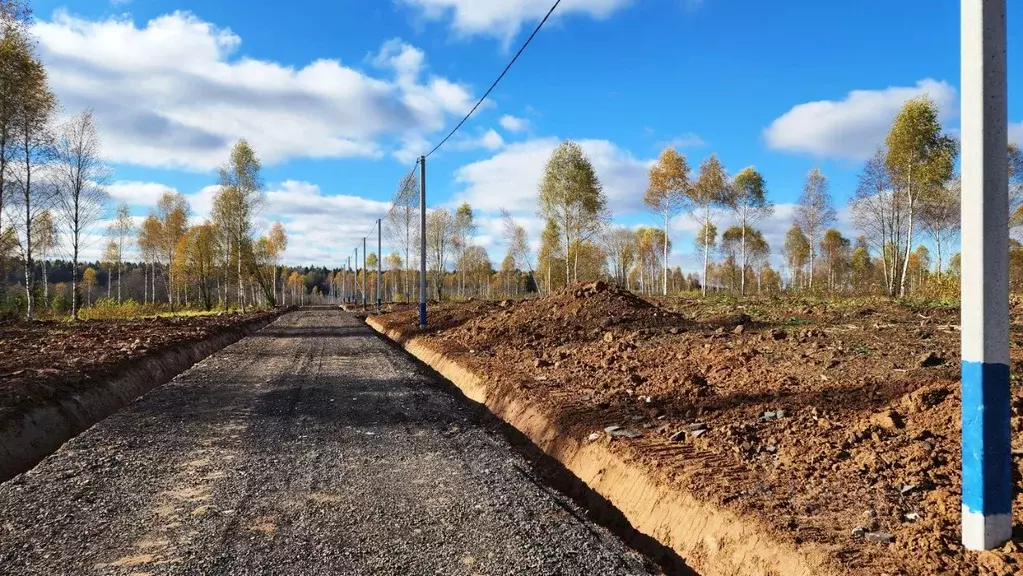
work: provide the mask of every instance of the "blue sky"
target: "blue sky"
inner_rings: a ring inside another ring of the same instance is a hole
[[[187,194],[198,219],[208,212],[216,170],[234,139],[247,137],[264,159],[269,195],[263,220],[281,219],[292,234],[288,262],[338,265],[379,215],[415,156],[431,148],[482,93],[549,7],[550,0],[382,0],[371,2],[310,1],[282,10],[280,2],[181,1],[35,0],[39,47],[66,113],[94,108],[115,173],[110,191],[141,216],[164,188]],[[865,155],[880,143],[895,112],[905,99],[925,91],[940,104],[947,129],[958,129],[959,3],[916,0],[849,2],[698,0],[564,0],[556,15],[500,85],[489,102],[429,164],[430,206],[443,206],[466,200],[480,210],[479,240],[497,263],[503,255],[496,213],[501,206],[513,210],[536,236],[541,228],[532,211],[535,189],[545,158],[560,138],[581,140],[603,180],[618,222],[633,225],[658,221],[641,207],[646,171],[663,146],[676,143],[694,166],[715,152],[732,173],[753,164],[765,175],[777,214],[762,224],[777,254],[805,173],[818,164],[830,179],[836,206],[843,209]],[[1010,120],[1015,138],[1023,140],[1023,91],[1014,90],[1023,72],[1023,38],[1019,32],[1023,5],[1009,1]],[[673,262],[691,267],[693,222],[682,216],[675,221]],[[856,235],[843,212],[838,225]]]

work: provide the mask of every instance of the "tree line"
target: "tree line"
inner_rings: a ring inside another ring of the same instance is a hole
[[[72,315],[76,317],[80,303],[78,285],[81,278],[78,265],[81,251],[91,229],[101,219],[108,196],[102,186],[110,172],[99,156],[99,141],[93,115],[87,110],[63,120],[58,120],[59,103],[49,87],[46,69],[37,55],[30,31],[31,13],[27,5],[17,0],[0,0],[0,278],[4,278],[6,266],[16,259],[20,262],[23,275],[23,291],[20,306],[28,318],[35,317],[37,297],[48,298],[48,283],[44,282],[40,295],[36,261],[42,261],[41,274],[46,277],[46,261],[58,247],[66,247],[76,271],[72,276]]]
[[[67,276],[59,295],[72,318],[77,319],[83,304],[94,305],[93,291],[104,276],[108,301],[121,305],[126,300],[156,306],[158,295],[157,279],[162,281],[159,296],[170,309],[191,306],[207,309],[275,305],[285,289],[279,274],[279,258],[288,243],[282,224],[276,222],[266,235],[255,237],[255,222],[265,200],[259,157],[244,139],[236,142],[226,163],[219,170],[218,188],[210,217],[200,224],[190,225],[191,210],[184,195],[166,191],[138,227],[127,203],[118,204],[105,231],[106,241],[98,268],[81,263],[82,250],[96,238],[97,228],[109,215],[110,196],[105,188],[112,172],[102,157],[95,117],[87,110],[60,120],[60,105],[48,84],[46,69],[37,54],[30,32],[31,12],[21,0],[0,0],[0,280],[5,284],[0,305],[33,320],[40,308],[52,308],[50,269],[58,254],[68,257]],[[126,267],[142,272],[142,293],[127,294],[123,284]],[[12,263],[21,267],[21,291],[13,294],[5,288]],[[132,267],[129,256],[134,254],[141,265]]]
[[[959,255],[952,250],[959,231],[960,179],[956,172],[959,142],[941,128],[935,103],[925,96],[906,101],[891,126],[883,144],[863,167],[848,209],[858,235],[851,239],[835,226],[837,216],[828,178],[817,166],[808,172],[781,245],[771,247],[759,225],[775,211],[764,176],[752,165],[730,174],[714,153],[693,169],[685,155],[670,147],[664,150],[650,170],[643,202],[659,218],[659,225],[628,227],[614,223],[599,175],[581,147],[573,141],[562,142],[546,161],[537,195],[537,213],[544,225],[535,254],[525,229],[508,211],[502,211],[507,252],[496,271],[482,248],[473,244],[474,212],[466,203],[452,212],[443,208],[427,212],[426,246],[432,298],[501,294],[548,293],[576,282],[604,278],[635,291],[660,295],[715,291],[743,295],[753,292],[808,291],[837,294],[936,295],[951,299],[958,296]],[[417,177],[413,171],[400,182],[387,219],[388,240],[397,248],[385,261],[392,272],[390,293],[400,300],[417,297],[417,274],[420,240]],[[683,213],[695,223],[694,248],[701,265],[688,273],[668,261],[673,247],[672,226]],[[1023,155],[1015,143],[1008,144],[1011,213],[1006,226],[1023,225]],[[1023,245],[1013,239],[1010,271],[1013,288],[1023,290]],[[772,266],[773,251],[780,266]]]
[[[750,292],[811,291],[830,293],[884,294],[898,298],[920,293],[958,296],[959,255],[950,253],[959,231],[960,180],[956,170],[959,142],[941,129],[936,104],[926,96],[908,100],[895,118],[881,148],[865,164],[848,209],[860,235],[852,240],[835,227],[836,213],[827,176],[816,166],[807,175],[782,246],[774,247],[782,257],[780,270],[771,266],[772,248],[757,225],[775,212],[763,175],[752,165],[730,175],[716,154],[709,155],[694,173],[686,157],[671,147],[665,149],[651,168],[644,203],[661,221],[660,227],[626,227],[612,223],[601,181],[578,143],[562,142],[547,162],[538,192],[538,214],[544,221],[537,258],[538,286],[548,292],[573,282],[604,277],[630,289],[659,294],[713,290],[743,295]],[[687,214],[695,224],[694,245],[702,266],[686,275],[668,262],[672,244],[671,225],[679,214]],[[1023,224],[1023,157],[1017,144],[1008,143],[1011,228]],[[524,230],[508,223],[509,259],[528,260],[528,242],[515,236]],[[1012,285],[1023,290],[1023,245],[1014,240],[1010,256]],[[719,223],[727,218],[729,226],[720,232]]]
[[[108,296],[112,282],[117,284],[116,303],[123,303],[121,274],[127,261],[126,250],[134,251],[143,276],[141,295],[136,291],[132,299],[141,296],[141,302],[156,305],[158,296],[157,279],[161,280],[162,290],[159,294],[169,309],[192,307],[206,310],[237,307],[244,311],[255,306],[275,306],[286,294],[286,279],[281,276],[279,260],[289,240],[281,222],[273,223],[266,234],[255,236],[256,219],[265,203],[264,184],[261,177],[261,162],[249,143],[243,139],[233,145],[228,161],[219,169],[218,186],[210,216],[200,223],[190,226],[191,208],[184,195],[171,191],[164,192],[137,228],[126,203],[119,205],[108,231],[109,240],[105,248],[101,264],[113,281],[107,284]]]

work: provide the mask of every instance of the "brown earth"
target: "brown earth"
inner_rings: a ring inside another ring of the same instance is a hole
[[[55,404],[66,398],[103,382],[130,364],[146,356],[158,354],[181,344],[198,341],[260,319],[279,315],[279,311],[239,313],[183,317],[161,317],[124,320],[91,320],[72,323],[57,321],[25,323],[19,322],[0,325],[0,422],[38,406]]]
[[[1012,398],[1016,532],[1012,541],[996,552],[966,553],[960,545],[959,311],[954,308],[915,308],[882,300],[854,305],[825,304],[782,299],[711,303],[697,300],[647,299],[600,284],[574,287],[544,299],[501,303],[473,302],[432,307],[428,331],[418,332],[414,310],[376,316],[377,323],[410,337],[418,335],[494,385],[541,406],[558,419],[559,428],[578,439],[605,442],[619,455],[646,468],[663,482],[704,501],[747,515],[770,527],[778,540],[823,551],[852,574],[1016,574],[1023,570],[1023,391],[1015,379],[1023,369],[1023,326],[1013,323]],[[613,435],[604,431],[608,426],[621,426]]]

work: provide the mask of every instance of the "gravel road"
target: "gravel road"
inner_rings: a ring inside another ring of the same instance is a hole
[[[648,574],[644,559],[603,528],[589,523],[569,499],[538,484],[529,465],[501,436],[479,422],[472,409],[437,385],[408,356],[383,342],[353,316],[333,310],[306,310],[286,315],[262,331],[221,351],[66,444],[34,469],[0,486],[0,574],[25,575],[152,574],[314,575],[327,574],[559,575]]]

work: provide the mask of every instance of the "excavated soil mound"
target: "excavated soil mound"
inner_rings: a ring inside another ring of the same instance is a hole
[[[655,327],[684,326],[685,318],[677,314],[660,310],[653,304],[629,292],[599,282],[594,284],[580,284],[542,299],[519,301],[506,300],[499,304],[500,310],[486,315],[470,314],[470,319],[449,334],[450,338],[460,341],[464,339],[483,345],[490,343],[506,343],[508,339],[519,340],[544,348],[601,337],[607,331],[625,331]]]
[[[1013,574],[1023,572],[1023,530],[999,551],[967,554],[960,545],[959,337],[956,308],[922,309],[877,300],[868,307],[777,299],[736,302],[648,299],[600,284],[575,286],[546,298],[485,306],[478,303],[442,306],[443,325],[420,334],[402,313],[375,317],[377,323],[406,337],[417,336],[484,379],[492,387],[532,402],[557,418],[559,429],[581,441],[606,442],[614,451],[680,491],[763,522],[783,541],[823,551],[852,574]],[[1023,524],[1023,391],[1014,380],[1012,403],[1016,527]],[[1023,371],[1023,326],[1013,324],[1012,373]]]

